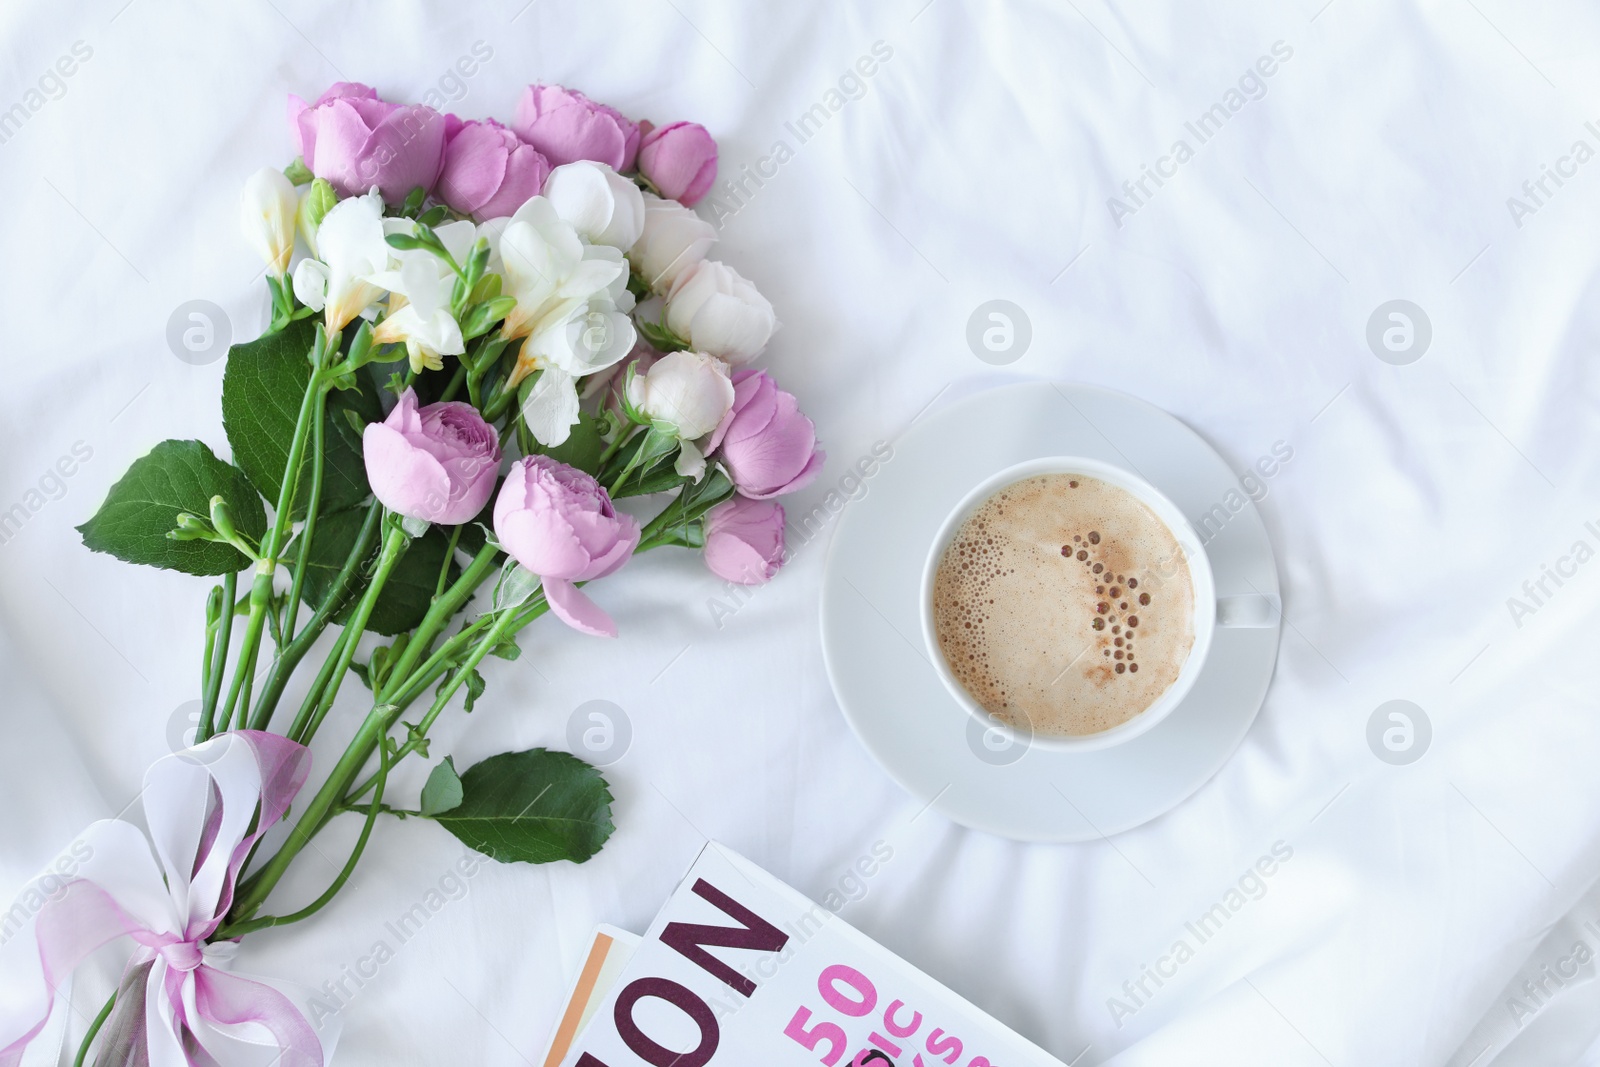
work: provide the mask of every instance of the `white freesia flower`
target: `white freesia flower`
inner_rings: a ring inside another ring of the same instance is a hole
[[[749,281],[720,261],[702,260],[679,275],[666,297],[666,324],[677,335],[687,341],[692,348],[715,355],[736,365],[749,361],[765,347],[777,324],[772,306]]]
[[[645,194],[643,232],[629,251],[629,259],[653,292],[666,293],[680,275],[703,260],[717,239],[715,228],[692,210],[676,201],[663,199],[652,194]]]
[[[585,242],[571,223],[560,217],[549,199],[538,195],[523,205],[490,241],[496,246],[504,281],[503,293],[517,301],[501,327],[504,338],[524,340],[508,385],[512,388],[535,371],[544,372],[524,402],[523,417],[536,439],[547,447],[564,443],[578,417],[577,379],[612,366],[628,354],[636,337],[628,315],[634,301],[627,289],[628,265],[618,248]]]
[[[645,224],[645,204],[641,190],[631,181],[604,164],[590,161],[579,161],[556,167],[547,178],[543,194],[551,203],[560,217],[571,224],[588,241],[627,251],[638,241]]]
[[[329,331],[340,330],[383,296],[384,290],[368,279],[388,268],[391,250],[385,240],[382,211],[384,202],[375,188],[368,195],[344,199],[327,213],[316,233],[320,259],[303,259],[294,273],[294,294],[306,306],[324,312]]]
[[[281,171],[268,167],[258,171],[246,181],[241,198],[241,226],[246,240],[262,257],[272,275],[281,279],[287,272],[295,241],[295,224],[298,200],[294,186]]]
[[[726,363],[702,352],[680,351],[668,354],[653,364],[648,371],[631,379],[628,386],[628,401],[655,426],[673,431],[680,439],[680,451],[675,466],[678,474],[698,478],[705,472],[704,454],[696,443],[712,433],[731,409],[735,396]]]
[[[633,296],[623,288],[619,295],[608,291],[596,295],[564,321],[554,323],[525,341],[522,356],[535,359],[544,371],[522,406],[524,419],[534,437],[547,447],[565,442],[579,415],[578,380],[615,365],[630,353],[638,337],[628,312],[633,306]]]
[[[447,262],[429,250],[391,251],[388,269],[375,273],[367,279],[391,293],[390,311],[374,331],[373,340],[380,344],[405,342],[412,370],[442,369],[442,355],[461,355],[465,348],[460,326],[452,315],[451,300],[457,276]],[[458,264],[466,263],[476,240],[476,229],[471,222],[459,221],[438,226],[433,231]],[[384,219],[385,233],[415,234],[417,224],[408,218]]]
[[[558,217],[550,202],[542,196],[530,199],[511,218],[499,238],[498,247],[504,282],[503,294],[514,298],[517,304],[506,317],[502,329],[504,337],[513,340],[542,332],[554,323],[566,321],[595,295],[609,290],[619,279],[626,285],[627,264],[619,252],[607,246],[586,245],[571,224]],[[519,365],[515,378],[519,380],[538,367]]]

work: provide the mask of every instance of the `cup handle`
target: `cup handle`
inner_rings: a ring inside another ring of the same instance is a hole
[[[1265,628],[1273,625],[1279,614],[1277,606],[1273,599],[1259,594],[1246,594],[1218,598],[1216,619],[1218,626],[1232,628]]]

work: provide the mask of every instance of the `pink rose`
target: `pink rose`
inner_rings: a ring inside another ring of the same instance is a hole
[[[707,566],[716,575],[730,582],[746,585],[759,585],[771,580],[785,560],[785,512],[777,502],[735,497],[711,509],[706,515],[704,555]]]
[[[591,635],[613,637],[618,633],[612,619],[573,584],[610,575],[628,560],[640,540],[640,526],[632,516],[617,513],[606,490],[590,475],[542,455],[525,456],[511,467],[494,506],[494,527],[497,538],[509,554],[526,569],[541,577],[544,593],[553,613],[573,628]]]
[[[289,94],[287,116],[297,155],[305,156],[306,146],[299,123],[300,116],[310,108],[319,107],[335,99],[358,99],[375,101],[379,99],[376,90],[362,83],[352,82],[335,82],[312,104],[308,105],[305,100],[295,94]]]
[[[389,204],[399,204],[417,186],[431,191],[440,174],[448,121],[432,108],[395,104],[380,100],[370,88],[356,83],[338,83],[309,107],[292,96],[290,100],[291,121],[305,164],[317,176],[328,180],[343,197],[363,194],[376,184]]]
[[[438,184],[438,195],[452,208],[461,213],[472,215],[481,221],[510,216],[529,199],[540,193],[551,168],[545,157],[511,130],[492,119],[464,121],[450,135],[445,148],[443,165]]]
[[[662,196],[692,206],[700,201],[709,190],[716,176],[718,153],[715,141],[704,127],[694,123],[678,122],[649,130],[640,142],[638,161],[640,172],[655,186]]]
[[[735,402],[713,435],[706,454],[716,453],[742,495],[758,500],[792,492],[809,483],[820,470],[826,454],[816,448],[815,424],[798,410],[796,397],[779,389],[773,379],[763,371],[745,369],[733,374]]]
[[[362,441],[367,477],[376,497],[391,511],[428,522],[455,525],[469,521],[483,509],[494,489],[501,455],[497,433],[470,404],[455,402],[437,403],[418,409],[415,391],[407,389],[385,422],[368,424]]]
[[[518,105],[512,125],[522,138],[543,154],[554,167],[584,159],[604,163],[620,173],[633,168],[639,149],[640,135],[638,126],[613,108],[590,100],[580,92],[561,87],[536,84],[528,87]]]

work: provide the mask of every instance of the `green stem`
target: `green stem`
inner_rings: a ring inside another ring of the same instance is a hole
[[[323,487],[326,403],[318,402],[314,410],[312,432],[312,478],[305,517],[299,537],[299,551],[285,611],[283,626],[283,643],[291,642],[293,638],[315,530]]]
[[[396,751],[395,762],[422,748],[428,731],[469,671],[477,666],[488,652],[548,611],[548,604],[541,590],[522,606],[507,613],[515,619],[496,636],[493,632],[484,638],[476,656],[460,669],[450,688],[437,695],[427,714],[413,731],[411,737]],[[454,637],[422,667],[392,701],[396,718],[435,680],[446,671],[445,654],[447,648],[452,652],[492,618],[486,615]],[[359,801],[373,786],[378,776],[374,774],[352,790],[345,798],[346,805]],[[505,615],[495,620],[496,627],[501,627]]]
[[[211,659],[212,669],[202,700],[202,711],[196,737],[197,743],[208,739],[214,732],[215,714],[227,661],[228,651],[234,619],[233,608],[236,595],[237,574],[229,573],[223,577],[222,614],[218,622],[215,651]]]
[[[90,1026],[73,1061],[73,1067],[83,1067],[90,1048],[94,1040],[112,1012],[118,993],[113,992]]]
[[[232,923],[246,921],[254,916],[294,859],[328,817],[377,744],[381,742],[387,731],[389,708],[381,704],[374,707],[362,722],[350,744],[316,794],[310,801],[276,854],[258,871],[246,879],[240,886],[230,913]]]
[[[493,422],[503,415],[515,397],[517,389],[510,386],[511,376],[507,375],[497,383],[482,410],[486,421]],[[504,352],[509,343],[497,336],[496,340],[500,343],[500,353]]]
[[[345,637],[335,654],[336,664],[310,720],[299,724],[300,729],[291,732],[292,738],[303,745],[309,743],[334,702],[356,650],[357,645],[386,582],[410,543],[410,536],[396,523],[387,534],[370,584],[345,627]]]
[[[319,329],[312,351],[313,367],[297,418],[297,422],[286,462],[273,523],[263,543],[250,598],[250,614],[240,649],[234,679],[219,721],[226,723],[239,696],[248,692],[249,667],[253,664],[265,621],[264,614],[272,600],[272,587],[280,551],[291,523],[300,469],[312,421],[312,412],[321,402],[326,390],[321,369],[324,353],[337,348],[337,336],[328,337]]]
[[[465,364],[459,362],[450,382],[439,396],[440,402],[452,401],[466,379],[467,370]]]
[[[432,645],[434,639],[478,587],[494,570],[500,550],[486,542],[450,589],[433,601],[422,622],[413,633],[404,652],[390,669],[389,680],[377,695],[377,703],[384,703],[400,682],[408,678]]]
[[[243,729],[247,727],[249,702],[256,672],[260,649],[259,642],[256,647],[251,649],[246,668],[243,674],[244,683],[237,706],[236,720],[233,729]]]
[[[346,628],[341,631],[326,659],[312,682],[286,735],[291,738],[299,737],[308,727],[321,703],[321,699],[340,659],[344,644],[352,638],[351,632]]]
[[[390,762],[387,745],[379,744],[380,765],[377,774],[375,797],[369,806],[366,819],[350,856],[340,873],[318,898],[304,908],[285,916],[267,916],[242,922],[226,924],[213,934],[210,940],[215,941],[234,939],[256,930],[294,923],[309,917],[326,906],[350,878],[366,847],[379,812],[387,807],[382,803]]]
[[[368,505],[363,524],[351,549],[322,602],[305,627],[278,653],[250,720],[250,728],[260,730],[267,729],[278,702],[295,669],[341,608],[358,578],[361,566],[373,546],[382,514],[382,505],[374,499]]]
[[[437,580],[434,596],[435,599],[443,595],[448,579],[450,566],[453,561],[463,526],[457,525],[452,531]]]
[[[265,558],[257,567],[249,598],[250,610],[235,667],[234,677],[226,700],[222,705],[216,722],[226,729],[241,694],[246,693],[265,620],[266,607],[270,603],[273,580],[271,570],[263,571],[269,564]]]
[[[618,429],[614,438],[603,452],[597,465],[597,469],[603,469],[611,459],[625,444],[631,438],[636,427],[631,424],[624,424],[624,426]]]

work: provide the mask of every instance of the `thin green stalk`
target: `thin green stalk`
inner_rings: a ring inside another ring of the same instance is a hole
[[[240,696],[247,691],[255,656],[266,621],[266,607],[270,601],[273,577],[270,571],[263,573],[261,568],[268,562],[264,557],[262,564],[258,564],[249,599],[250,611],[236,661],[234,677],[226,700],[222,705],[217,721],[226,729]]]
[[[212,657],[213,669],[202,697],[202,710],[196,737],[197,742],[207,740],[214,732],[215,714],[227,663],[229,645],[233,626],[237,576],[234,572],[223,577],[222,615],[219,620],[216,638],[216,649]]]
[[[285,610],[282,639],[280,646],[293,640],[318,514],[323,485],[326,407],[326,403],[318,401],[313,414],[312,437],[312,476],[306,514],[299,537],[299,552]]]
[[[352,639],[352,632],[346,627],[340,633],[322,666],[313,680],[293,721],[285,736],[296,740],[307,730],[321,703],[321,699],[340,659],[344,644]]]
[[[243,674],[244,684],[237,707],[236,719],[233,729],[244,729],[247,725],[247,712],[256,670],[260,649],[259,642],[256,647],[251,650]]]
[[[73,1067],[83,1067],[90,1047],[110,1015],[117,998],[115,990],[92,1022],[85,1036],[73,1061]]]
[[[462,525],[457,525],[452,531],[439,573],[434,594],[435,599],[443,595],[447,584],[450,566],[454,558],[462,529]]]
[[[251,729],[267,730],[278,702],[295,669],[341,608],[358,579],[361,566],[373,546],[382,516],[382,505],[374,499],[368,505],[362,527],[345,561],[321,604],[303,629],[277,655],[250,719]],[[331,662],[324,670],[331,671]]]
[[[365,822],[347,862],[334,880],[322,894],[306,907],[285,916],[266,916],[237,923],[225,924],[209,939],[215,941],[234,939],[256,930],[298,922],[313,915],[329,903],[350,878],[366,847],[379,812],[385,808],[382,802],[390,763],[387,746],[379,744],[380,765],[377,774],[375,795],[369,806]]]
[[[597,469],[603,469],[612,458],[634,434],[635,427],[631,424],[627,424],[623,427],[618,429],[614,438],[607,446],[597,464]]]
[[[311,799],[280,848],[261,869],[244,880],[240,886],[230,913],[232,922],[246,921],[254,916],[294,859],[322,825],[377,744],[381,742],[387,731],[388,708],[379,704],[371,710],[358,728],[354,738],[316,794]]]
[[[421,668],[391,702],[393,710],[390,718],[397,718],[428,686],[448,669],[443,653],[453,645],[472,635],[494,616],[485,615],[453,638]],[[422,748],[428,731],[470,669],[475,668],[485,656],[480,654],[459,672],[459,678],[453,679],[454,687],[438,695],[426,716],[412,732],[412,736],[396,751],[395,762]],[[484,638],[483,649],[486,653],[548,611],[548,604],[541,590],[522,606],[511,611],[515,621],[492,640]],[[373,786],[376,779],[375,773],[352,790],[345,798],[346,805],[359,801]]]
[[[283,546],[290,525],[300,469],[312,421],[312,410],[319,405],[326,390],[321,368],[323,354],[337,347],[337,336],[327,337],[320,329],[312,349],[313,367],[297,418],[296,427],[287,458],[273,523],[261,545],[261,554],[250,596],[250,611],[233,682],[227,701],[223,706],[220,721],[227,722],[240,695],[247,692],[248,667],[253,663],[265,621],[265,612],[270,604],[278,553]]]
[[[335,654],[337,658],[336,665],[312,717],[294,739],[302,744],[308,744],[332,706],[355,654],[357,645],[386,582],[410,543],[410,536],[396,524],[388,531],[370,584],[346,626],[346,637]]]
[[[400,658],[390,669],[389,680],[377,695],[377,702],[383,703],[399,682],[407,678],[430,649],[435,638],[460,608],[495,568],[499,550],[486,542],[448,591],[433,601],[421,624],[417,627]]]
[[[450,381],[439,397],[440,402],[452,401],[466,379],[467,371],[465,364],[458,361],[457,367]]]

